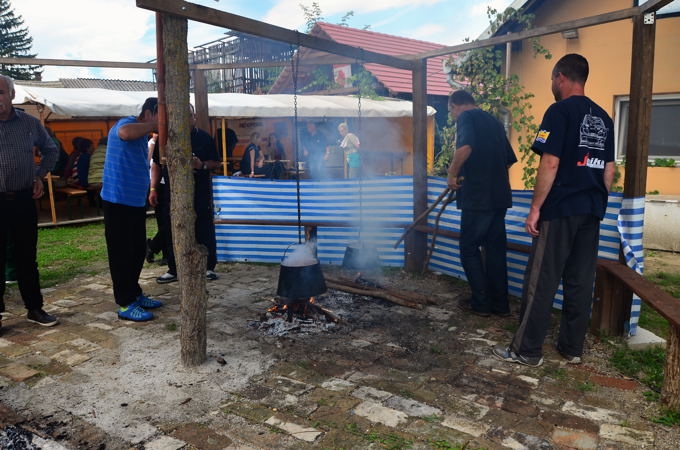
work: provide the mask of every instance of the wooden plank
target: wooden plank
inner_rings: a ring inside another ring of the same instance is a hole
[[[402,58],[370,51],[355,47],[338,43],[328,39],[320,38],[292,30],[207,7],[183,1],[159,0],[136,0],[137,7],[181,17],[208,24],[243,32],[257,36],[298,45],[352,58],[366,62],[371,62],[401,69],[410,70],[413,64],[412,62]]]
[[[602,268],[622,282],[633,292],[675,326],[680,326],[680,300],[671,295],[643,277],[632,269],[616,261],[606,260],[598,260],[598,266]]]

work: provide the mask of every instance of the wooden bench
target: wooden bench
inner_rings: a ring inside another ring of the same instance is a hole
[[[669,322],[670,330],[666,348],[666,361],[664,371],[664,382],[662,390],[662,401],[675,410],[680,410],[680,299],[674,297],[621,262],[616,260],[598,259],[597,264],[593,307],[590,330],[592,334],[605,333],[617,336],[624,335],[624,318],[630,318],[631,302],[633,293],[655,310]],[[530,247],[525,245],[508,243],[508,249],[529,254]],[[448,230],[438,230],[439,235],[459,239],[461,234]],[[433,233],[435,228],[425,225],[418,225],[416,229],[423,232]]]
[[[669,322],[670,328],[666,349],[666,361],[664,369],[664,381],[662,389],[662,401],[675,411],[680,410],[680,299],[674,297],[621,262],[609,260],[598,260],[595,290],[596,301],[593,308],[593,319],[591,324],[596,326],[610,317],[616,318],[623,307],[630,311],[630,303],[631,293],[635,293],[643,301],[653,308]]]
[[[60,194],[64,196],[66,200],[67,215],[69,219],[73,219],[71,209],[71,201],[76,200],[79,207],[81,211],[81,218],[85,216],[84,205],[82,200],[88,196],[88,191],[84,189],[77,188],[69,186],[62,187],[55,187],[54,192]]]

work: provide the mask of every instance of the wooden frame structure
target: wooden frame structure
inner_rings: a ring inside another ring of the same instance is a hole
[[[340,58],[376,63],[411,71],[413,92],[413,177],[414,189],[413,212],[415,218],[427,209],[426,138],[426,62],[428,58],[508,43],[561,32],[569,29],[589,27],[622,20],[633,19],[632,60],[636,62],[635,67],[631,65],[630,108],[626,154],[626,177],[624,183],[624,198],[644,197],[647,174],[646,167],[649,143],[649,127],[651,115],[655,33],[655,12],[673,0],[649,0],[642,5],[579,19],[448,47],[420,54],[398,57],[372,52],[210,8],[179,0],[136,0],[137,6],[161,14],[166,14],[317,50],[323,53],[336,55]],[[156,66],[152,63],[56,60],[17,58],[0,58],[0,63],[100,67],[118,67],[150,69]],[[207,103],[207,94],[201,74],[203,69],[227,68],[237,66],[228,64],[189,65],[196,78],[196,105],[199,127],[208,124]],[[427,246],[427,232],[417,231],[409,236],[406,245],[407,250],[406,269],[418,270],[425,258]],[[671,341],[678,342],[678,324],[674,324]],[[607,330],[609,326],[602,322],[599,329]],[[324,58],[322,63],[327,64],[333,59]]]

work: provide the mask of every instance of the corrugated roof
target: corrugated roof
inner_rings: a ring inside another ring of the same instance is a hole
[[[444,45],[386,34],[380,33],[321,22],[317,22],[310,34],[314,36],[331,40],[335,42],[360,48],[370,51],[393,56],[400,56],[413,55],[445,47]],[[403,93],[412,93],[412,75],[410,71],[367,62],[364,66],[392,95]],[[442,61],[447,58],[445,56],[427,59],[427,94],[445,96],[452,91],[442,70]],[[270,92],[282,92],[290,89],[290,68],[285,68]],[[308,49],[302,48],[300,54],[303,61],[304,55],[313,52]]]
[[[148,81],[99,79],[89,78],[61,78],[57,81],[36,81],[16,80],[18,84],[29,86],[63,88],[94,88],[124,91],[151,91],[156,90],[156,83]]]

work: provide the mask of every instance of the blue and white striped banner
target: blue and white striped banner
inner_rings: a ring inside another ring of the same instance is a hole
[[[405,227],[413,222],[413,179],[407,175],[366,180],[347,179],[323,181],[301,180],[299,192],[301,221],[331,223],[335,222],[339,225],[318,227],[318,256],[321,264],[341,264],[347,247],[358,241],[374,245],[384,266],[402,267],[404,263],[404,243],[394,250],[393,245],[399,239]],[[298,222],[297,182],[289,180],[268,180],[218,176],[213,178],[216,219],[277,221],[291,223]],[[303,230],[291,225],[246,225],[216,224],[218,261],[233,261],[279,263],[289,245],[298,243]],[[622,206],[623,199],[620,193],[611,193],[605,217],[601,224],[599,257],[617,260],[621,242],[627,243],[639,267],[642,258],[642,219],[644,212],[644,199]],[[531,238],[524,230],[524,222],[530,206],[533,191],[513,191],[513,206],[506,214],[507,242],[531,246]],[[458,240],[438,235],[429,266],[430,270],[463,279],[465,275],[460,262]],[[508,255],[508,271],[509,293],[521,297],[524,274],[528,258],[526,253],[509,250]],[[452,204],[441,214],[439,228],[458,232],[460,228],[460,211]],[[446,187],[446,180],[438,177],[428,177],[428,203],[432,204]],[[634,301],[629,333],[634,334],[639,316],[639,298],[636,306]],[[428,224],[433,226],[441,206],[436,206],[428,217]],[[562,291],[560,286],[553,305],[559,309],[562,305]]]
[[[644,271],[644,259],[643,236],[645,197],[638,198],[627,198],[623,199],[618,220],[618,225],[621,236],[621,241],[622,251],[626,260],[627,265],[638,273],[642,275]],[[628,335],[634,335],[636,334],[641,308],[642,301],[637,295],[633,295],[631,313],[631,317],[627,329]]]

